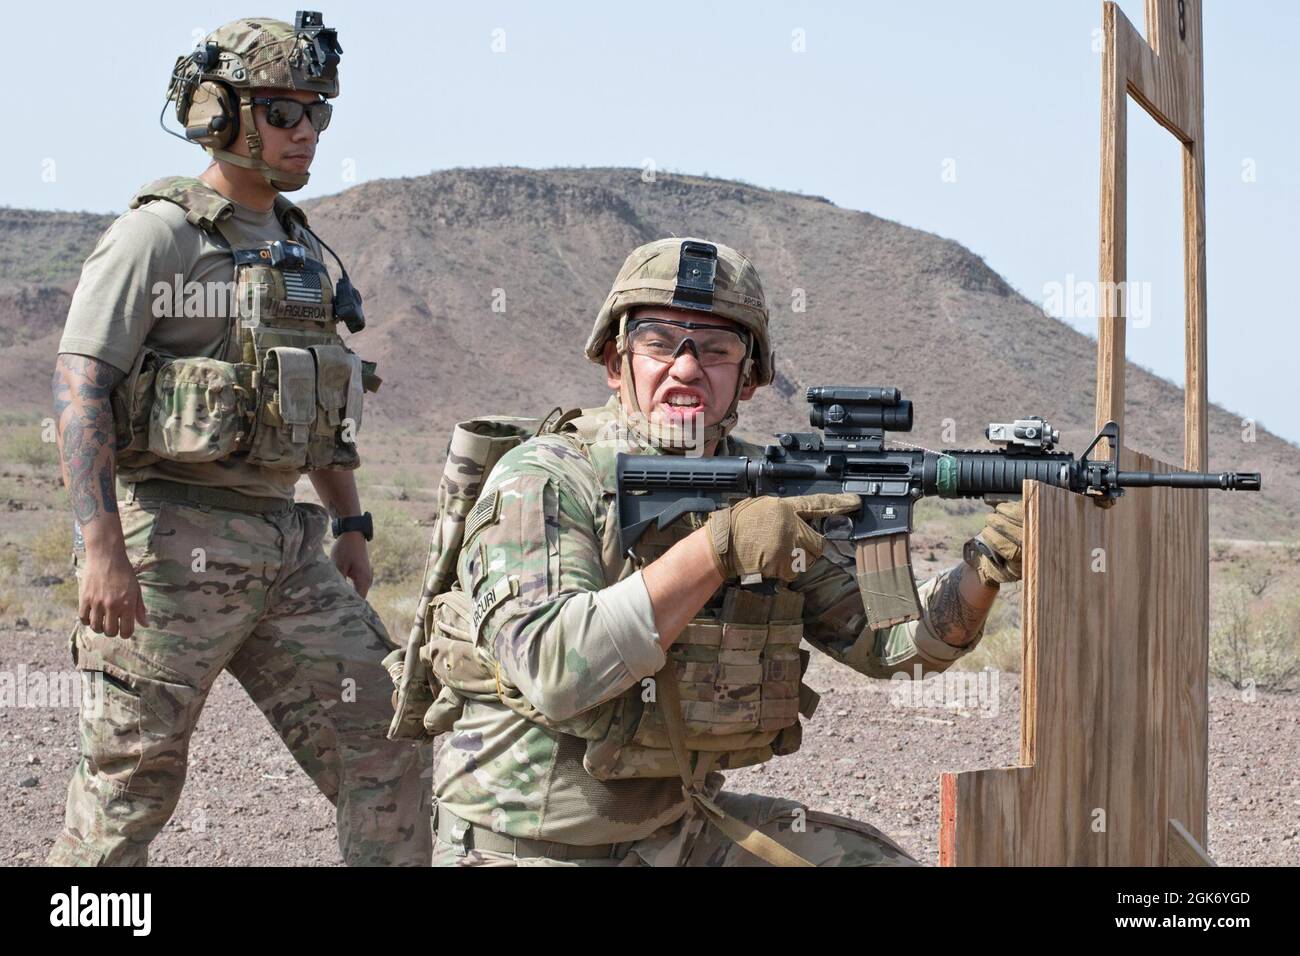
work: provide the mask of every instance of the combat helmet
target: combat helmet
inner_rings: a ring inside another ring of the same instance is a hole
[[[168,102],[174,102],[178,121],[185,129],[185,139],[202,145],[212,157],[260,172],[277,190],[292,191],[306,184],[310,175],[273,169],[262,160],[260,139],[252,112],[252,89],[261,87],[315,92],[329,99],[339,95],[338,65],[342,52],[335,30],[324,26],[320,12],[298,11],[294,24],[262,17],[242,18],[220,27],[199,44],[194,52],[177,58],[167,92]],[[227,147],[241,134],[249,148],[249,158],[229,151]]]
[[[639,306],[655,306],[703,312],[735,321],[750,333],[751,344],[727,412],[721,422],[705,428],[703,443],[724,437],[735,424],[740,393],[745,384],[770,385],[774,376],[774,353],[770,344],[768,312],[759,274],[751,262],[732,247],[695,238],[664,238],[638,247],[625,260],[599,312],[584,352],[591,361],[602,365],[605,344],[613,340],[622,359],[622,398],[635,414],[630,416],[629,427],[641,440],[669,451],[687,447],[686,438],[669,430],[647,429],[647,415],[639,409],[628,351],[627,324],[632,311]]]

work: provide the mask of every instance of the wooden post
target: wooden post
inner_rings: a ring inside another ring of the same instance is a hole
[[[1132,489],[1110,510],[1051,486],[1026,481],[1021,767],[942,774],[940,862],[944,865],[1162,865],[1169,861],[1205,860],[1208,757],[1208,500],[1206,491]],[[1124,420],[1126,236],[1126,120],[1129,95],[1180,140],[1183,152],[1186,395],[1184,469],[1207,469],[1206,319],[1202,44],[1200,0],[1147,0],[1145,41],[1113,2],[1103,3],[1100,265],[1096,424]],[[1172,471],[1172,466],[1126,448],[1111,449],[1124,470]]]
[[[1126,168],[1127,100],[1129,94],[1181,142],[1183,151],[1185,327],[1185,437],[1184,468],[1200,472],[1207,468],[1206,315],[1202,38],[1199,0],[1146,0],[1146,18],[1149,43],[1141,38],[1115,2],[1103,3],[1105,46],[1102,65],[1102,145],[1098,352],[1097,427],[1112,419],[1123,426],[1124,400],[1127,175]]]

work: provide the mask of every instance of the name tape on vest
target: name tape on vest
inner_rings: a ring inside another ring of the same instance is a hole
[[[473,634],[476,640],[481,623],[491,611],[514,592],[517,578],[511,577],[502,577],[490,588],[477,598],[474,604],[471,616],[471,623]]]

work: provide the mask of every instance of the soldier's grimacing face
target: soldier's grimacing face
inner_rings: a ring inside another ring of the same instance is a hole
[[[258,132],[262,140],[262,158],[270,167],[292,173],[303,174],[309,172],[315,153],[319,135],[311,125],[305,114],[298,124],[291,129],[283,129],[272,126],[265,119],[267,106],[254,106],[253,110]],[[264,88],[257,88],[252,91],[256,97],[280,97],[289,98],[305,103],[315,102],[320,98],[315,92]],[[248,156],[247,145],[240,134],[231,144],[231,151]]]
[[[664,425],[690,423],[702,428],[719,423],[728,411],[741,370],[740,363],[702,366],[690,348],[684,348],[672,362],[664,362],[648,356],[630,354],[638,406],[651,422]],[[637,319],[656,318],[740,329],[740,325],[728,319],[671,308],[638,307],[631,317]],[[604,354],[609,388],[618,390],[621,379],[620,357],[613,342],[608,342]],[[741,389],[740,400],[749,400],[757,388],[753,384]],[[695,405],[675,404],[684,400],[695,400]]]

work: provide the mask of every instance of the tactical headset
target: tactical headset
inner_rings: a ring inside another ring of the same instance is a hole
[[[168,101],[175,100],[177,118],[185,130],[184,138],[207,149],[225,149],[232,143],[239,128],[239,97],[231,87],[220,81],[202,78],[204,74],[215,70],[220,60],[218,44],[210,40],[204,47],[177,59],[168,93]]]

